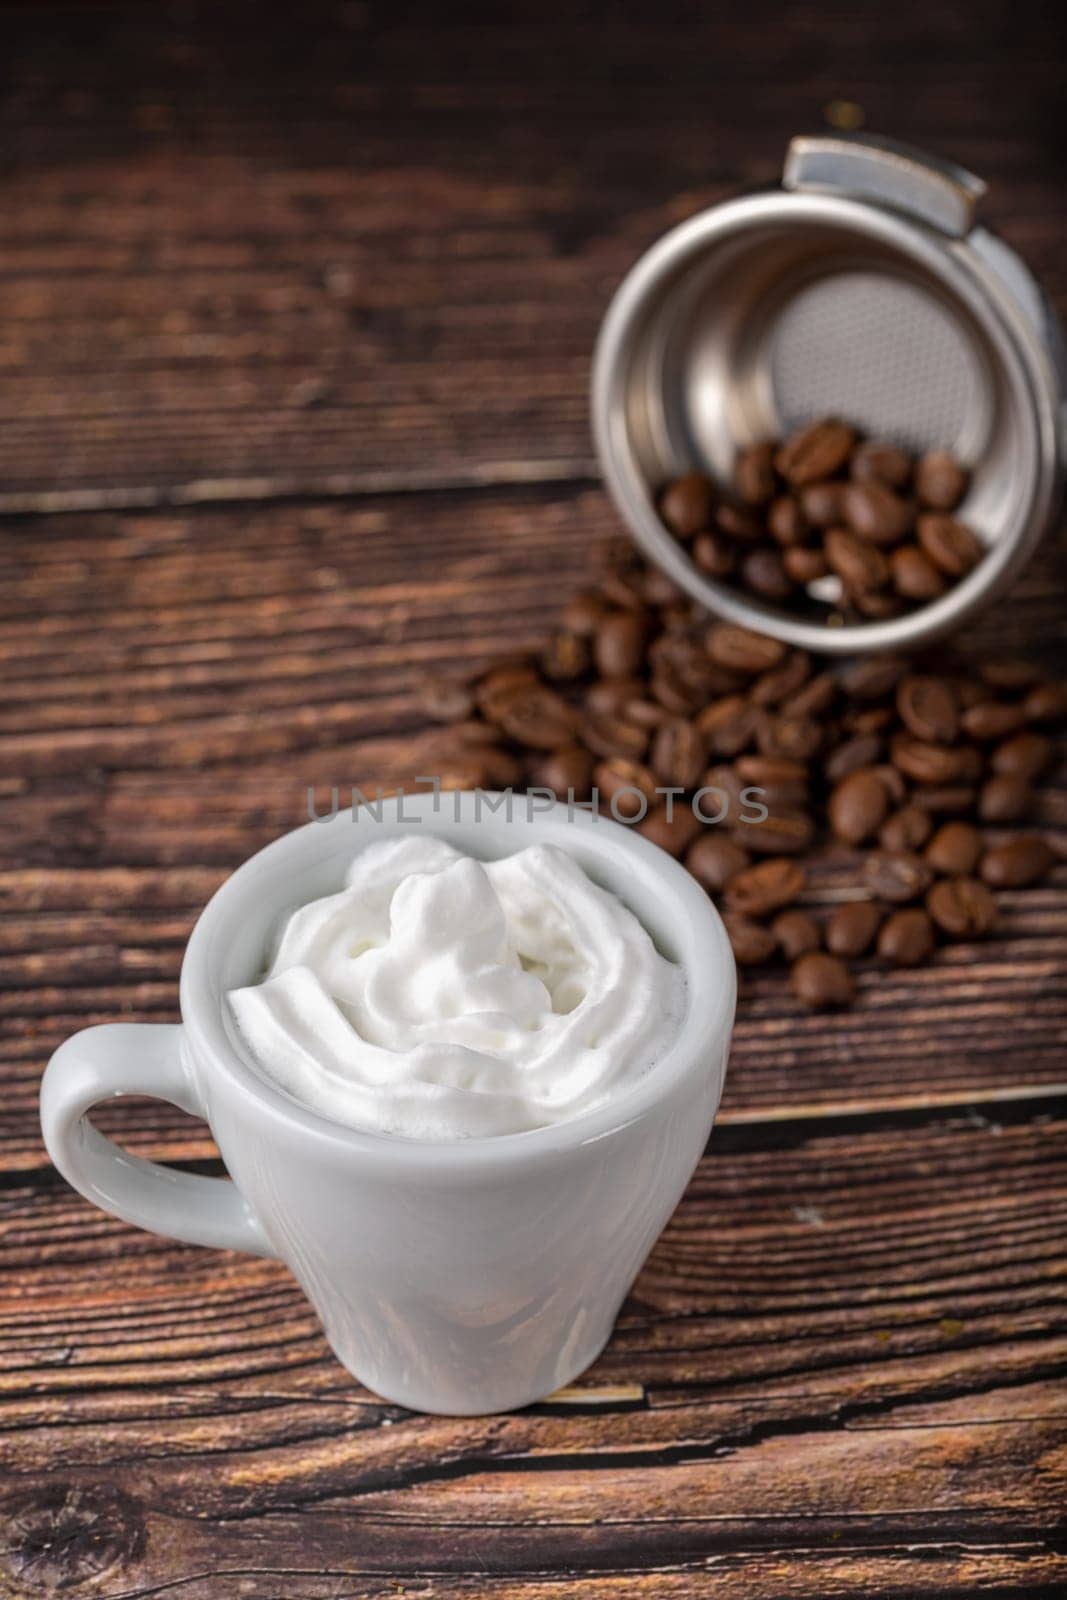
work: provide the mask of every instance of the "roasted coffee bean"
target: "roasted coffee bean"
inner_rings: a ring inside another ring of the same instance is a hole
[[[907,599],[923,602],[927,602],[937,598],[946,591],[946,582],[930,559],[917,545],[905,544],[890,552],[888,557],[892,584],[897,594]]]
[[[660,615],[660,622],[665,632],[677,632],[697,621],[702,620],[702,608],[694,601],[686,599],[662,608]]]
[[[830,567],[822,548],[811,548],[798,546],[785,549],[782,555],[783,568],[794,584],[805,586],[814,583],[828,576]]]
[[[917,523],[918,540],[921,548],[938,570],[953,579],[962,578],[978,564],[984,554],[983,545],[970,530],[952,516],[938,513],[927,513],[919,516]]]
[[[844,709],[840,719],[842,730],[855,735],[880,734],[894,725],[894,708],[887,704],[880,704]]]
[[[930,840],[923,853],[925,860],[934,872],[949,877],[968,877],[973,871],[983,850],[983,840],[978,830],[970,824],[960,821],[951,821],[942,825]]]
[[[782,642],[730,623],[715,623],[709,628],[705,637],[705,647],[712,661],[729,670],[752,676],[771,670],[779,665],[786,653],[786,647]]]
[[[722,891],[732,878],[750,865],[750,858],[745,849],[735,840],[716,829],[707,829],[696,838],[685,853],[685,865],[696,880],[710,893],[716,894]]]
[[[898,683],[907,670],[907,663],[898,657],[886,655],[859,658],[847,666],[841,674],[841,687],[849,698],[856,701],[869,701],[880,700],[893,694]]]
[[[779,913],[771,924],[771,931],[781,952],[787,961],[791,962],[803,955],[819,949],[822,941],[820,925],[809,913],[793,908]]]
[[[641,694],[635,694],[632,699],[624,699],[619,707],[619,714],[625,722],[632,722],[635,728],[646,728],[650,731],[662,725],[667,719],[667,712],[655,701],[650,701]]]
[[[915,489],[921,504],[936,511],[953,511],[963,499],[968,483],[968,473],[947,452],[937,451],[921,457],[915,470]]]
[[[638,727],[653,730],[662,725],[669,715],[664,708],[656,702],[639,695],[624,701],[619,710],[624,719]]]
[[[494,790],[501,788],[515,787],[522,782],[523,774],[521,763],[501,746],[492,744],[435,751],[435,772],[443,791],[476,789]]]
[[[875,771],[868,768],[852,772],[837,783],[829,799],[828,814],[832,829],[838,838],[855,845],[866,842],[875,835],[886,817],[889,807],[889,800],[883,784]]]
[[[809,770],[806,762],[751,754],[739,756],[735,763],[735,770],[744,784],[759,787],[765,791],[774,790],[784,800],[800,804],[806,799],[809,782]]]
[[[723,919],[736,961],[741,966],[761,965],[771,959],[776,950],[776,940],[771,930],[749,917],[739,914],[727,914]]]
[[[973,674],[965,677],[954,677],[954,687],[961,710],[965,710],[974,705],[989,699],[988,690]]]
[[[907,488],[911,481],[914,465],[912,457],[905,451],[891,444],[875,441],[866,441],[854,450],[849,465],[850,476],[856,483],[880,483],[898,491]]]
[[[529,748],[551,750],[569,742],[575,731],[576,721],[573,711],[560,696],[546,686],[532,683],[504,696],[498,696],[484,712],[508,737]]]
[[[531,770],[530,781],[533,786],[550,790],[560,799],[566,799],[570,790],[576,801],[588,800],[591,791],[594,762],[592,755],[580,745],[574,744],[554,750],[537,761]]]
[[[978,675],[985,684],[997,690],[1011,692],[1023,691],[1034,684],[1041,677],[1040,670],[1032,661],[1009,657],[992,657],[980,661],[977,666]]]
[[[880,907],[871,901],[855,901],[838,906],[829,919],[826,929],[826,947],[832,954],[845,958],[856,958],[865,953],[873,941],[883,919],[883,913]]]
[[[716,510],[714,520],[716,526],[721,533],[740,544],[755,546],[762,544],[764,539],[764,526],[761,517],[752,509],[722,503]]]
[[[985,884],[968,876],[957,876],[945,879],[933,885],[927,894],[926,903],[929,914],[944,933],[955,938],[971,938],[981,936],[989,932],[997,920],[996,902]]]
[[[828,670],[815,675],[803,688],[783,702],[781,709],[785,714],[816,718],[822,717],[831,707],[837,695],[837,681],[833,673]]]
[[[716,692],[700,685],[680,668],[668,662],[654,669],[648,685],[648,697],[665,714],[689,718],[699,709],[706,705],[710,695]]]
[[[908,534],[913,522],[913,508],[887,485],[877,482],[852,483],[845,486],[841,501],[845,522],[852,532],[863,539],[880,546],[891,546],[898,543]]]
[[[816,951],[803,955],[793,964],[790,975],[790,984],[795,997],[806,1007],[814,1011],[851,1005],[855,991],[853,979],[846,965],[837,957],[826,952]]]
[[[644,685],[640,679],[634,676],[615,678],[602,678],[591,684],[584,697],[584,708],[593,715],[614,717],[625,715],[625,709],[631,701],[642,697]]]
[[[682,856],[704,826],[691,807],[679,797],[673,797],[672,807],[666,801],[651,809],[643,820],[637,824],[637,831],[675,857]]]
[[[1022,728],[1026,720],[1024,708],[1019,705],[990,700],[985,700],[967,707],[960,717],[961,727],[968,737],[982,741],[1000,740]]]
[[[782,601],[792,593],[793,585],[785,570],[780,554],[771,547],[760,547],[744,553],[741,558],[738,569],[739,578],[746,587],[762,599],[770,601]]]
[[[469,688],[455,679],[441,677],[431,679],[422,686],[418,696],[419,706],[424,715],[436,722],[448,723],[457,722],[471,717],[474,709],[474,698]]]
[[[643,664],[645,643],[648,631],[648,622],[644,613],[635,610],[618,612],[605,618],[599,626],[594,637],[594,656],[597,669],[603,676],[620,677],[637,673]]]
[[[1020,835],[987,851],[980,862],[980,874],[985,883],[996,888],[1019,888],[1033,884],[1046,875],[1056,862],[1056,855],[1045,839],[1037,835]]]
[[[792,651],[779,666],[761,675],[752,685],[751,696],[753,703],[759,706],[770,707],[776,706],[797,692],[809,678],[812,666],[811,659],[804,651]]]
[[[666,786],[677,786],[688,790],[697,786],[706,761],[705,741],[698,727],[691,721],[679,718],[671,718],[662,724],[654,734],[651,750],[650,763],[657,778]]]
[[[981,762],[977,751],[971,746],[954,747],[931,743],[917,738],[907,733],[899,733],[891,740],[891,760],[898,768],[916,783],[932,785],[950,785],[959,782],[974,782],[980,774]]]
[[[748,747],[754,739],[759,718],[759,711],[748,698],[734,694],[714,702],[703,710],[696,719],[698,730],[706,742],[709,752],[723,756],[735,756]]]
[[[693,657],[679,661],[670,671],[673,682],[680,684],[687,694],[696,701],[695,709],[700,710],[717,697],[728,696],[739,692],[746,687],[746,679],[739,674],[731,672],[711,661],[698,646],[687,640],[687,647],[697,651]]]
[[[827,758],[824,767],[826,778],[832,784],[837,784],[851,773],[876,764],[882,753],[882,739],[873,733],[860,733],[837,745]]]
[[[885,788],[890,800],[891,805],[897,808],[903,806],[908,797],[908,785],[903,775],[896,767],[889,763],[881,763],[875,769]]]
[[[775,448],[771,442],[761,442],[748,447],[738,455],[735,471],[735,480],[739,497],[746,505],[757,506],[765,504],[774,495],[776,484],[773,461]]]
[[[743,802],[741,797],[746,786],[739,776],[735,767],[726,763],[718,763],[711,766],[702,776],[699,788],[711,790],[726,798],[728,816],[731,823],[739,820],[742,814]],[[706,820],[711,820],[716,810],[716,795],[708,795],[706,803],[702,800],[701,807]]]
[[[902,851],[907,852],[919,850],[930,837],[933,827],[930,816],[920,808],[913,805],[906,805],[886,819],[879,831],[878,840],[883,850],[894,852]]]
[[[875,896],[895,904],[902,903],[919,898],[929,886],[933,876],[931,870],[919,856],[913,853],[881,851],[868,857],[864,866],[864,874],[867,885]]]
[[[776,454],[774,462],[777,471],[794,486],[800,486],[831,477],[844,465],[855,442],[855,431],[837,419],[825,419],[813,423],[792,434]]]
[[[805,883],[805,872],[794,860],[784,857],[772,857],[744,869],[732,877],[724,889],[725,903],[730,910],[761,917],[792,903],[802,893]]]
[[[949,683],[942,679],[924,675],[909,675],[901,680],[896,692],[896,708],[903,724],[918,740],[933,744],[952,744],[958,735],[960,718],[956,698]]]
[[[607,806],[613,816],[630,820],[644,816],[650,808],[657,803],[656,778],[652,771],[641,763],[618,758],[613,758],[597,763],[593,775],[593,782],[601,799]]]
[[[708,527],[714,508],[714,492],[712,483],[705,475],[692,470],[674,481],[663,491],[660,501],[660,513],[671,532],[681,539],[688,540]]]
[[[756,733],[757,746],[761,754],[773,758],[806,761],[815,755],[822,741],[822,729],[813,718],[795,715],[783,711],[778,713],[761,712],[758,717]]]
[[[499,790],[519,787],[523,779],[523,767],[518,758],[509,751],[498,745],[486,744],[475,747],[473,753],[480,764],[482,773],[481,786]]]
[[[647,729],[640,728],[621,717],[606,713],[588,713],[581,722],[580,729],[582,742],[596,755],[608,759],[618,757],[640,762],[646,753],[649,737]]]
[[[712,695],[735,692],[745,686],[746,676],[729,670],[711,660],[703,647],[703,639],[688,632],[661,633],[650,645],[648,651],[648,661],[654,673],[668,669],[689,692],[698,694],[705,700]]]
[[[652,673],[649,686],[652,697],[669,713],[680,716],[691,716],[705,698],[682,675],[677,669],[668,664]]]
[[[600,623],[609,614],[609,608],[601,596],[593,591],[583,591],[577,595],[565,606],[562,616],[563,627],[570,632],[587,638],[595,632]]]
[[[854,610],[861,617],[872,620],[882,620],[900,615],[905,608],[898,595],[882,590],[861,590],[845,591],[846,609]]]
[[[993,774],[986,780],[979,791],[977,804],[979,817],[986,823],[1001,824],[1017,821],[1027,814],[1033,803],[1033,793],[1030,783],[1023,775],[1014,773]]]
[[[811,847],[815,834],[814,820],[809,813],[801,809],[775,806],[762,821],[748,821],[743,814],[740,823],[739,835],[749,850],[757,855],[801,855]]]
[[[916,907],[893,912],[879,930],[877,949],[879,956],[898,967],[910,967],[920,965],[929,958],[934,946],[933,924],[927,912]]]
[[[508,703],[517,694],[532,688],[540,688],[540,682],[536,670],[528,662],[509,662],[490,670],[477,681],[473,691],[475,703],[484,716],[495,722],[494,708],[498,705]]]
[[[1031,780],[1037,777],[1048,764],[1053,753],[1053,745],[1047,737],[1035,731],[1029,730],[1012,736],[997,746],[991,757],[991,767],[996,774],[1010,774]]]
[[[1030,689],[1024,700],[1024,709],[1026,717],[1032,722],[1045,723],[1054,723],[1067,719],[1067,684],[1056,682],[1039,683]]]
[[[913,801],[919,807],[934,815],[958,816],[971,812],[976,802],[977,790],[973,785],[951,784],[945,785],[917,786],[913,793]]]
[[[642,604],[664,611],[671,606],[688,604],[685,591],[663,571],[656,567],[650,567],[641,573],[638,580],[638,589]]]
[[[840,577],[847,590],[854,596],[881,589],[889,582],[890,570],[885,557],[880,550],[847,529],[835,527],[828,530],[824,542],[825,554],[833,571]]]
[[[726,578],[732,574],[737,564],[737,549],[725,535],[715,531],[699,534],[692,545],[692,554],[695,565],[708,576],[715,578]]]
[[[800,490],[797,498],[805,522],[811,526],[824,529],[844,521],[843,507],[846,484],[834,481],[811,483]]]
[[[545,677],[554,682],[575,682],[587,674],[591,666],[592,654],[588,639],[579,633],[561,630],[553,634],[541,656],[539,664]]]
[[[491,724],[476,717],[450,724],[446,729],[440,730],[441,736],[450,746],[454,744],[466,747],[497,743],[499,739],[499,731]]]
[[[798,499],[791,495],[784,495],[774,500],[767,511],[767,526],[772,537],[781,547],[791,547],[799,545],[807,535],[809,526]]]
[[[614,610],[643,612],[645,608],[642,573],[637,569],[628,567],[610,573],[601,580],[599,587],[601,595]]]

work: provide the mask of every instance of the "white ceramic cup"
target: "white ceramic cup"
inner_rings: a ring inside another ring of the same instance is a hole
[[[431,1413],[476,1414],[508,1410],[542,1398],[582,1373],[608,1340],[617,1310],[687,1184],[706,1143],[720,1097],[735,1003],[736,971],[725,931],[707,896],[681,866],[630,828],[562,804],[532,813],[525,795],[510,798],[511,814],[488,812],[483,795],[406,796],[309,824],[269,845],[239,868],[212,898],[190,937],[181,973],[181,1025],[104,1025],[78,1033],[55,1051],[41,1085],[41,1118],[48,1153],[68,1181],[95,1204],[129,1222],[184,1241],[278,1257],[288,1265],[315,1308],[338,1359],[362,1383],[388,1400]],[[499,1137],[444,1141],[416,1141],[351,1130],[301,1105],[255,1069],[231,1022],[226,993],[261,976],[272,933],[296,906],[341,889],[345,870],[361,846],[417,828],[438,835],[470,855],[492,860],[539,841],[566,848],[592,878],[620,895],[668,956],[686,967],[689,1004],[677,1042],[647,1072],[600,1107],[553,1126]],[[207,1120],[232,1179],[192,1175],[129,1155],[98,1133],[87,1117],[94,1103],[123,1093],[157,1096]]]

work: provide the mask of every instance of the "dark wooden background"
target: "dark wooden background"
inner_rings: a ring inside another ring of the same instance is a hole
[[[174,1018],[180,952],[196,911],[233,864],[303,818],[307,784],[356,783],[410,773],[421,679],[538,638],[617,524],[595,478],[585,406],[590,349],[607,296],[635,255],[671,223],[740,186],[773,181],[789,133],[822,126],[835,100],[862,106],[868,126],[952,155],[992,180],[990,214],[1066,307],[1062,7],[969,0],[906,4],[352,4],[9,5],[0,8],[0,1050],[0,1594],[277,1600],[384,1596],[665,1597],[1062,1595],[1067,1584],[1064,1282],[1067,878],[1005,899],[1003,930],[912,975],[865,974],[861,1007],[837,1019],[797,1017],[778,975],[761,977],[744,996],[723,1112],[707,1157],[628,1303],[610,1349],[574,1390],[516,1416],[457,1422],[405,1414],[358,1389],[330,1357],[302,1295],[278,1264],[184,1247],[121,1226],[76,1198],[50,1169],[36,1130],[36,1083],[51,1049],[89,1021]],[[1062,591],[1052,541],[981,637],[1061,656]],[[159,1103],[122,1102],[104,1120],[132,1149],[217,1171],[207,1130]],[[1063,782],[1045,798],[1045,820],[1063,833]]]

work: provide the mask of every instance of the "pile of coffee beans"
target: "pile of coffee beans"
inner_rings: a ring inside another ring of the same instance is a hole
[[[968,473],[948,453],[934,452],[917,458],[893,444],[864,439],[848,424],[830,417],[808,425],[785,440],[760,442],[741,453],[736,464],[735,495],[721,498],[709,477],[693,470],[666,486],[659,499],[659,511],[668,529],[687,546],[694,564],[709,577],[735,585],[771,604],[794,604],[838,623],[890,618],[936,599],[977,565],[985,550],[975,534],[953,514],[968,490]]]
[[[541,653],[500,662],[468,685],[445,683],[428,691],[426,710],[449,727],[438,747],[443,778],[454,786],[534,787],[601,806],[682,860],[721,908],[740,966],[785,960],[797,1000],[814,1009],[849,1004],[855,991],[850,963],[869,956],[899,967],[923,963],[940,941],[980,938],[996,921],[996,891],[1032,885],[1050,870],[1058,857],[1041,833],[1016,831],[1055,752],[1049,728],[1067,716],[1067,689],[1024,661],[991,661],[965,668],[944,658],[912,661],[881,655],[830,665],[754,632],[710,618],[627,546],[614,552],[602,582],[574,597]],[[846,893],[828,916],[804,908],[807,857],[827,848],[846,862]]]

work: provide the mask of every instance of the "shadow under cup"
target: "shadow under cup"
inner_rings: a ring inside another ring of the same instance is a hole
[[[288,1264],[312,1303],[338,1358],[360,1381],[387,1399],[426,1412],[473,1414],[514,1409],[569,1383],[595,1358],[609,1336],[619,1305],[680,1197],[706,1144],[722,1087],[736,988],[735,970],[724,928],[704,892],[678,863],[630,829],[584,811],[512,796],[510,807],[491,811],[483,795],[400,797],[299,829],[248,860],[216,894],[195,928],[181,973],[186,1066],[228,1169],[274,1252]],[[647,1072],[601,1106],[549,1128],[472,1140],[417,1141],[354,1130],[326,1120],[274,1085],[252,1064],[229,1015],[226,992],[261,977],[278,926],[296,906],[339,890],[353,855],[373,842],[414,832],[442,837],[469,855],[491,860],[537,842],[564,847],[595,881],[619,894],[668,957],[685,965],[690,993],[676,1043]]]

